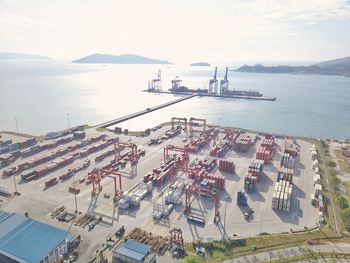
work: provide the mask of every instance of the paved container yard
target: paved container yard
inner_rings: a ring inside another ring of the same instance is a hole
[[[2,176],[0,185],[8,187],[10,192],[15,192],[14,177],[17,183],[17,191],[21,194],[8,197],[1,197],[0,205],[2,210],[23,214],[28,211],[30,217],[68,230],[74,235],[80,234],[83,239],[81,256],[79,261],[83,262],[92,256],[99,247],[112,234],[124,224],[127,233],[137,226],[158,235],[169,236],[169,230],[174,227],[181,227],[185,241],[201,240],[219,240],[237,235],[242,236],[254,236],[264,232],[272,233],[287,232],[291,229],[300,230],[305,226],[312,227],[316,225],[319,213],[317,208],[312,206],[310,196],[314,189],[313,180],[314,174],[310,149],[311,145],[303,140],[296,140],[299,150],[295,161],[293,181],[293,190],[289,212],[272,210],[271,206],[273,193],[284,145],[284,139],[275,139],[275,150],[272,163],[264,166],[261,180],[257,183],[255,192],[247,194],[248,206],[243,207],[236,205],[237,191],[244,189],[244,178],[253,159],[263,139],[260,135],[247,152],[243,153],[229,150],[224,157],[218,159],[233,161],[235,165],[235,174],[222,173],[216,168],[214,174],[225,176],[225,190],[220,192],[220,203],[219,210],[221,221],[214,223],[214,205],[211,198],[194,195],[191,199],[191,211],[201,215],[205,220],[205,226],[189,224],[184,212],[186,195],[182,194],[182,204],[175,205],[168,218],[157,220],[153,218],[153,204],[156,200],[161,201],[163,192],[169,185],[169,180],[164,180],[159,187],[154,186],[152,193],[141,200],[139,207],[133,207],[123,210],[114,205],[112,198],[104,198],[105,194],[112,196],[114,191],[114,183],[112,178],[103,178],[101,182],[102,190],[99,194],[91,196],[92,185],[78,180],[87,176],[94,168],[104,166],[114,158],[112,154],[100,162],[95,162],[95,157],[108,150],[112,150],[114,146],[110,145],[102,150],[81,158],[77,158],[70,164],[41,177],[28,182],[21,180],[21,173],[10,176]],[[189,141],[188,134],[184,132],[159,144],[148,145],[151,138],[158,138],[171,128],[166,126],[153,131],[146,137],[139,137],[117,134],[107,130],[102,132],[91,129],[86,130],[86,138],[106,134],[110,138],[118,138],[123,142],[136,144],[139,149],[145,150],[146,154],[138,159],[137,170],[137,175],[133,175],[129,161],[122,171],[122,186],[124,193],[143,180],[143,176],[153,169],[161,166],[163,159],[163,149],[168,145],[182,147]],[[97,216],[101,216],[102,220],[90,231],[85,227],[76,226],[72,221],[68,223],[62,223],[50,216],[50,212],[60,206],[64,205],[68,212],[74,213],[76,205],[80,214],[88,213]],[[58,177],[67,171],[83,164],[87,159],[91,162],[90,166],[77,173],[73,176],[50,187],[45,187],[45,182],[52,177]],[[208,146],[195,154],[190,153],[190,163],[195,163],[208,157],[212,142]],[[20,158],[13,163],[0,170],[1,175],[5,169],[15,166],[24,161],[50,153],[50,149],[25,158]],[[2,134],[3,139],[7,138],[20,141],[25,139],[12,135]],[[78,143],[79,139],[60,145],[54,150]],[[80,189],[80,193],[76,195],[68,191],[68,187],[75,187]],[[251,207],[255,212],[246,220],[244,215]],[[253,133],[246,133],[254,139],[258,135]],[[74,151],[66,154],[71,155]]]

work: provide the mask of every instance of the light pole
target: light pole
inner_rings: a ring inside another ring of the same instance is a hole
[[[15,180],[15,175],[13,175],[13,178],[15,190],[14,194],[17,195],[19,195],[19,193],[17,189],[16,178]]]
[[[227,201],[226,201],[229,196],[225,196],[223,200],[225,200],[224,213],[224,217],[223,228],[223,232],[222,241],[224,241],[226,237],[225,238],[226,234],[226,213]]]
[[[77,201],[76,193],[74,193],[75,199],[75,214],[79,213],[78,212]]]
[[[19,135],[18,124],[17,117],[13,118],[15,119],[16,128],[17,134],[18,137]]]
[[[69,132],[70,130],[70,115],[71,114],[67,113],[67,117],[68,127]]]

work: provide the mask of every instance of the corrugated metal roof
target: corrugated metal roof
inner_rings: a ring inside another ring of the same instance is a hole
[[[142,259],[146,256],[145,255],[132,250],[128,249],[124,247],[121,247],[117,252],[120,254],[125,256],[139,261],[144,260]]]
[[[150,247],[149,246],[139,242],[132,240],[128,240],[124,245],[125,248],[135,251],[141,254],[145,255],[150,251]]]
[[[66,239],[71,238],[68,232],[34,220],[14,213],[8,213],[0,211],[0,253],[15,259],[20,259],[25,262],[38,262],[42,259],[60,243]]]

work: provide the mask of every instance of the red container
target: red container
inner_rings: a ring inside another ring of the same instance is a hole
[[[46,174],[48,171],[48,167],[46,166],[41,166],[43,167],[39,167],[34,170],[37,172],[38,176],[42,176]]]
[[[50,187],[58,183],[57,177],[53,177],[55,178],[52,178],[49,180],[45,182],[45,187]]]
[[[69,192],[76,194],[79,194],[80,193],[80,189],[75,187],[69,187]]]

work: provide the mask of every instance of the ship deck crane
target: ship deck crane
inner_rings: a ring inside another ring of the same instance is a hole
[[[213,78],[209,80],[209,86],[208,93],[211,94],[217,94],[218,90],[218,86],[217,73],[217,67],[215,67],[215,72]]]
[[[226,71],[225,74],[224,79],[220,81],[220,94],[224,94],[227,93],[228,87],[229,87],[228,72],[228,67],[226,67]]]

